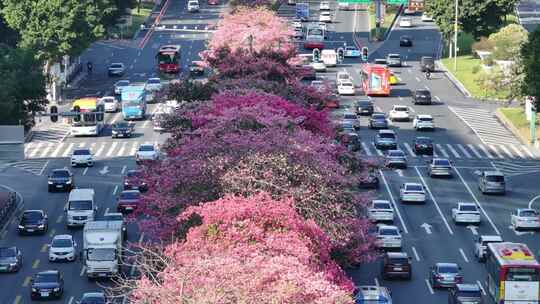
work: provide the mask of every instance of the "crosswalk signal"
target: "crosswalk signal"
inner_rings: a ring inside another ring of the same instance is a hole
[[[76,122],[80,122],[81,119],[80,114],[78,115],[73,116],[73,121]],[[76,112],[80,112],[80,107],[77,105],[73,107],[73,111]]]
[[[50,109],[50,118],[51,122],[56,123],[58,120],[58,110],[57,106],[51,106]]]
[[[362,50],[362,59],[363,61],[367,61],[368,59],[368,47],[363,47]]]
[[[337,53],[337,58],[339,63],[343,62],[344,58],[344,49],[342,48],[338,48]]]
[[[318,48],[314,48],[316,49],[313,49],[313,62],[319,62],[320,60],[320,53],[321,53],[319,49]]]

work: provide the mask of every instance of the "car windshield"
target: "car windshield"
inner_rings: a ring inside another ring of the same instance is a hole
[[[373,204],[373,208],[378,209],[391,209],[390,204],[385,202],[384,203],[382,202],[378,202],[380,203],[375,203]]]
[[[480,298],[482,297],[481,292],[480,290],[471,290],[469,291],[458,291],[456,292],[456,296],[459,298]],[[466,303],[465,301],[464,303]]]
[[[358,49],[354,47],[346,47],[345,50],[350,51],[357,51]]]
[[[463,211],[477,211],[477,207],[474,205],[461,205],[460,209]]]
[[[160,80],[158,79],[150,79],[146,82],[149,84],[160,84]]]
[[[115,260],[116,256],[116,254],[115,250],[108,249],[94,248],[92,249],[88,249],[87,252],[87,258],[88,260],[101,261],[110,261]]]
[[[73,153],[73,155],[90,155],[90,151],[86,149],[82,149],[80,150],[75,150]]]
[[[456,266],[450,265],[452,266],[439,266],[438,268],[438,272],[441,273],[458,273],[458,268]]]
[[[123,216],[119,214],[106,214],[102,217],[106,220],[111,221],[123,221]]]
[[[154,151],[154,147],[150,145],[143,145],[139,147],[139,151],[148,152]]]
[[[379,137],[381,138],[388,139],[393,139],[395,138],[394,134],[390,133],[379,133]]]
[[[127,172],[127,177],[131,178],[136,177],[140,177],[142,174],[142,172],[137,170],[131,170]]]
[[[92,210],[92,201],[86,200],[82,201],[70,201],[69,203],[68,210]]]
[[[435,60],[431,57],[423,57],[422,60],[424,63],[433,63],[434,61]]]
[[[127,86],[129,85],[129,81],[121,81],[117,82],[116,86]]]
[[[388,55],[388,58],[391,59],[400,59],[400,55]]]
[[[23,220],[38,220],[42,218],[43,216],[41,212],[36,211],[34,212],[24,212],[23,215]]]
[[[58,171],[54,171],[53,170],[52,177],[57,178],[65,178],[69,177],[69,172],[65,170],[59,170]]]
[[[115,103],[115,100],[112,98],[103,98],[102,100],[106,103]]]
[[[109,67],[114,68],[122,68],[123,67],[122,64],[111,64],[111,66]]]
[[[385,120],[385,115],[379,114],[377,115],[372,115],[372,119],[377,120]]]
[[[140,197],[140,193],[136,191],[128,192],[122,192],[120,196],[121,199],[138,199]]]
[[[58,278],[56,273],[38,273],[35,278],[34,281],[34,282],[39,283],[48,283],[57,282]]]
[[[401,39],[404,40],[409,40],[412,39],[408,36],[402,36]]]
[[[380,235],[390,236],[394,235],[398,235],[398,231],[396,229],[390,228],[382,228],[378,230]]]
[[[0,258],[16,257],[16,249],[14,248],[0,248]]]
[[[534,217],[538,216],[538,213],[536,211],[532,210],[522,210],[520,214],[520,216],[525,217]]]
[[[348,87],[352,87],[353,85],[352,83],[348,82],[341,82],[340,86]]]
[[[406,107],[395,107],[394,110],[397,111],[408,111],[408,108]]]
[[[423,192],[423,187],[420,185],[406,185],[406,190],[408,191],[412,191]]]
[[[398,258],[394,257],[395,258],[390,258],[389,261],[390,263],[395,264],[408,264],[408,259],[403,257]]]
[[[353,128],[353,125],[347,122],[342,122],[341,124],[341,128],[348,129],[346,128],[351,129]]]
[[[346,119],[350,120],[354,120],[358,118],[357,117],[355,114],[350,113],[348,114],[344,114],[343,118]]]
[[[432,122],[433,120],[433,118],[431,117],[419,117],[418,120],[426,122]]]
[[[430,95],[430,91],[424,90],[418,90],[417,92],[416,90],[416,95],[425,95],[429,96]]]
[[[416,141],[416,143],[421,144],[430,144],[432,143],[431,139],[425,138],[417,138]]]
[[[489,182],[504,182],[504,176],[500,175],[488,175],[487,177],[486,175],[486,180]]]
[[[87,296],[82,299],[81,304],[104,304],[106,303],[104,297],[102,296]]]
[[[450,164],[448,160],[434,160],[434,165],[437,166],[450,166]]]
[[[121,123],[115,123],[113,127],[116,128],[125,128],[129,127],[129,124],[124,122],[119,122]]]
[[[401,151],[389,151],[388,154],[388,156],[393,157],[404,157],[404,153]]]
[[[67,239],[53,239],[51,246],[52,247],[63,248],[67,248],[72,247],[73,244],[72,244],[71,240]]]

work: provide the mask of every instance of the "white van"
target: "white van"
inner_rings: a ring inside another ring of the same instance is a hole
[[[321,53],[321,59],[327,67],[337,66],[337,54],[335,50],[323,49]]]
[[[77,189],[72,189],[69,195],[68,201],[65,207],[66,217],[66,223],[68,227],[79,226],[83,226],[87,222],[94,221],[97,209],[95,201],[95,194],[94,189]]]

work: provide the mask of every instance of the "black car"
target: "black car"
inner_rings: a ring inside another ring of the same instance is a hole
[[[133,169],[135,170],[128,170],[125,177],[124,178],[124,190],[138,190],[141,192],[146,192],[148,189],[148,185],[142,179],[143,175],[141,170]]]
[[[376,172],[377,171],[372,170],[366,175],[361,177],[358,186],[361,189],[377,189],[379,186],[379,178]]]
[[[107,221],[121,221],[122,223],[123,240],[127,240],[127,224],[124,217],[122,213],[117,212],[115,213],[107,213],[103,215],[104,216],[100,218],[100,220]]]
[[[346,146],[349,151],[355,152],[360,150],[361,148],[360,138],[358,134],[353,132],[343,132],[339,134],[339,140],[342,144]]]
[[[71,191],[75,187],[73,178],[73,174],[67,169],[54,169],[48,177],[48,191],[51,192],[57,190],[67,191]]]
[[[384,113],[373,113],[370,118],[369,121],[369,128],[372,129],[387,129],[388,127],[388,122]]]
[[[420,68],[422,72],[427,72],[425,71],[434,72],[435,70],[435,62],[433,57],[427,56],[422,56],[420,62]]]
[[[48,229],[48,220],[47,216],[43,210],[25,210],[22,215],[18,228],[19,234],[31,234],[38,233],[45,234]]]
[[[432,100],[430,91],[426,89],[416,89],[413,94],[413,102],[415,105],[418,104],[432,104]]]
[[[41,299],[47,299],[54,298],[58,299],[62,297],[64,290],[64,282],[62,276],[58,270],[47,270],[35,274],[31,280],[30,291],[32,300]]]
[[[432,139],[428,137],[416,137],[414,141],[413,142],[413,146],[415,154],[420,155],[433,155],[434,148]]]
[[[189,72],[191,76],[203,76],[204,74],[204,67],[203,67],[198,64],[194,62],[192,62],[189,67]]]
[[[400,278],[404,278],[410,280],[412,276],[412,262],[410,257],[404,252],[388,252],[383,255],[381,271],[383,279],[388,279],[396,277]]]
[[[131,137],[134,129],[132,124],[125,122],[117,122],[112,125],[112,136],[113,138],[124,137]]]
[[[399,43],[400,47],[405,46],[410,47],[414,46],[413,45],[412,37],[404,35],[400,37],[400,39]]]
[[[23,260],[22,253],[17,247],[13,246],[14,247],[0,247],[0,272],[17,272],[21,269]]]
[[[369,115],[373,114],[374,111],[374,107],[373,102],[369,99],[363,99],[361,100],[357,100],[355,103],[355,110],[358,115]]]
[[[87,292],[82,295],[81,300],[77,303],[82,304],[105,304],[107,303],[107,299],[104,293],[102,292]]]

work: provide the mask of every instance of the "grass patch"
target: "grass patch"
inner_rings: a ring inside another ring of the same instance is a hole
[[[140,9],[136,7],[131,10],[132,22],[131,26],[122,26],[118,25],[113,27],[109,29],[109,35],[114,38],[125,39],[131,39],[134,35],[140,28],[141,24],[143,24],[147,18],[151,13],[154,6],[153,3],[146,2],[142,2]]]
[[[385,16],[383,22],[380,27],[380,31],[378,37],[376,34],[376,25],[375,6],[370,4],[369,12],[370,32],[370,37],[374,38],[376,37],[380,39],[384,37],[386,33],[389,29],[394,18],[398,10],[399,6],[389,5],[386,9]]]
[[[527,120],[525,114],[525,110],[520,107],[518,108],[498,108],[503,116],[517,129],[521,136],[525,138],[530,142],[530,128],[529,130],[530,124]],[[537,131],[537,140],[540,139]],[[537,118],[537,127],[538,125],[538,116]]]
[[[459,32],[458,37],[458,55],[468,55],[472,54],[472,45],[475,41],[473,36],[471,34],[463,32]],[[443,50],[443,57],[448,57],[449,55],[449,51],[448,44],[446,41],[444,49]]]

